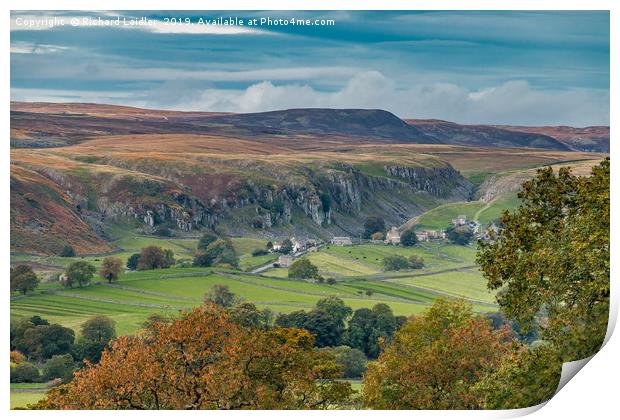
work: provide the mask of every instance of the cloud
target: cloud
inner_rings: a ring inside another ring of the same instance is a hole
[[[401,88],[378,71],[361,72],[351,78],[342,89],[331,92],[320,91],[307,84],[288,84],[276,85],[270,81],[256,83],[243,90],[221,89],[211,89],[182,93],[183,87],[177,83],[174,87],[175,94],[160,91],[156,98],[147,96],[144,101],[158,107],[167,107],[183,110],[194,110],[240,112],[256,112],[292,108],[315,107],[340,108],[379,108],[388,110],[403,118],[437,118],[463,123],[542,125],[609,125],[609,92],[605,90],[585,89],[551,90],[536,89],[526,82],[517,80],[477,90],[471,90],[449,83],[422,84]]]

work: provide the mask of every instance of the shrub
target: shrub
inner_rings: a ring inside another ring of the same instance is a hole
[[[55,355],[51,358],[47,360],[43,367],[42,379],[46,381],[51,381],[59,378],[63,383],[69,382],[71,379],[76,366],[75,365],[73,358],[70,354],[65,354],[63,355]]]
[[[137,268],[140,256],[140,254],[136,254],[133,254],[128,258],[127,263],[126,265],[128,269],[132,270],[136,270]]]
[[[398,255],[388,256],[384,257],[382,263],[384,271],[398,271],[404,269],[409,268],[409,262],[404,256]]]
[[[400,239],[403,246],[412,246],[416,244],[418,242],[417,237],[414,230],[413,229],[409,229],[404,232],[401,235]]]
[[[31,383],[38,382],[40,378],[39,370],[32,364],[27,362],[18,364],[10,369],[10,383]]]
[[[74,249],[71,245],[65,245],[58,255],[61,257],[75,257],[76,255],[76,253]]]
[[[254,250],[253,250],[251,254],[251,255],[255,257],[258,256],[268,255],[269,253],[267,249],[258,248]]]
[[[413,269],[422,269],[424,266],[424,259],[421,257],[414,254],[408,258],[409,263],[409,267]]]
[[[377,241],[383,240],[385,237],[384,233],[382,232],[376,232],[371,235],[371,239]]]

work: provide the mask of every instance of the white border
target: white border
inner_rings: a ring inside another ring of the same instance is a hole
[[[302,0],[293,2],[281,0],[250,1],[246,0],[190,1],[177,0],[170,2],[160,0],[110,1],[55,1],[52,5],[44,1],[21,0],[4,2],[4,30],[3,56],[8,58],[10,40],[9,23],[9,10],[45,10],[56,9],[81,10],[267,10],[486,10],[611,10],[611,124],[612,151],[619,148],[614,146],[616,134],[618,90],[617,76],[619,72],[617,46],[620,2],[611,0],[523,0],[519,1],[465,0],[426,1],[414,0],[383,0],[379,1],[359,0],[352,2],[338,0]],[[618,413],[618,390],[620,342],[617,337],[612,336],[606,346],[550,401],[529,417],[541,419],[552,417],[573,419],[596,418],[610,418]],[[532,411],[532,409],[510,411],[476,412],[450,411],[392,411],[388,413],[375,411],[289,412],[257,411],[247,412],[181,412],[149,412],[147,416],[160,419],[174,417],[193,418],[216,417],[265,419],[298,417],[309,418],[374,418],[387,414],[393,418],[460,418],[471,419],[516,417]],[[4,138],[5,153],[1,154],[2,164],[5,169],[5,181],[1,186],[4,204],[1,208],[3,224],[0,252],[4,276],[5,293],[8,292],[8,273],[10,249],[9,232],[9,170],[8,139]],[[99,418],[115,415],[131,418],[142,418],[144,413],[132,412],[40,412],[10,411],[9,415],[15,418],[82,418],[86,415]],[[0,67],[2,78],[3,133],[9,134],[9,117],[10,87],[8,61]],[[618,248],[612,245],[612,323],[617,318],[618,288],[614,276],[617,272]],[[0,364],[4,379],[0,384],[0,397],[5,414],[9,409],[8,359]],[[612,160],[612,209],[618,209],[618,177]],[[7,305],[2,313],[2,337],[8,337],[10,309]],[[618,212],[612,212],[612,238],[618,238]],[[8,354],[8,339],[6,343],[4,352]]]

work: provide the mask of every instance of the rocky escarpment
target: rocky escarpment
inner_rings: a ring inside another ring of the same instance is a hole
[[[347,231],[355,233],[362,228],[361,218],[371,214],[377,214],[394,223],[422,211],[428,204],[467,199],[471,193],[472,185],[453,168],[445,164],[426,167],[392,163],[376,165],[372,174],[353,163],[331,162],[280,169],[242,162],[226,162],[229,174],[204,171],[194,176],[191,183],[179,182],[179,175],[169,174],[167,178],[144,173],[128,172],[121,175],[107,172],[86,171],[87,165],[81,166],[78,171],[63,171],[46,167],[32,168],[67,197],[63,202],[67,209],[87,223],[101,236],[105,236],[103,226],[131,221],[147,232],[153,232],[160,226],[184,232],[226,226],[229,230],[256,233],[287,229],[294,225],[299,229],[314,227],[328,235],[346,226]],[[232,172],[238,175],[224,188],[202,188],[221,178],[232,177]],[[242,177],[237,170],[241,164],[246,172]],[[256,173],[270,174],[260,177]]]

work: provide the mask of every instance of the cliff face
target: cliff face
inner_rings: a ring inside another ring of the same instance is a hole
[[[79,170],[63,171],[45,166],[30,169],[64,194],[57,200],[88,228],[89,234],[82,242],[92,242],[93,232],[99,233],[98,239],[105,235],[104,225],[132,222],[147,233],[161,226],[185,232],[221,226],[235,233],[271,234],[295,230],[296,234],[312,236],[346,232],[357,235],[363,228],[363,217],[372,214],[380,215],[390,223],[398,223],[436,203],[467,199],[471,193],[472,185],[451,166],[437,161],[436,166],[422,167],[393,162],[376,165],[372,174],[351,163],[336,161],[277,166],[269,163],[237,161],[221,162],[217,171],[213,171],[213,161],[207,166],[190,178],[167,172],[156,166],[150,168],[151,174],[137,173],[133,170],[121,173],[96,172],[94,165],[89,173],[83,165]],[[14,251],[52,253],[58,251],[43,245],[20,246],[16,242]],[[110,250],[95,240],[92,246],[78,246],[86,252]],[[22,232],[32,224],[26,211],[19,214]],[[15,190],[25,194],[33,194],[32,186],[23,184],[15,185]],[[213,186],[222,179],[230,179],[226,186]],[[75,243],[80,242],[80,235],[76,233]],[[166,176],[154,175],[158,171]]]

